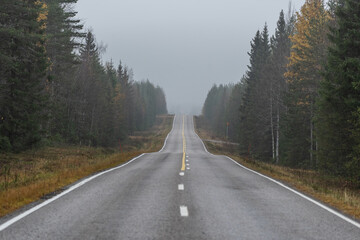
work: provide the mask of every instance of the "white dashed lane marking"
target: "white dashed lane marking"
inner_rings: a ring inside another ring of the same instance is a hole
[[[184,176],[184,172],[180,172],[179,174],[180,176]]]
[[[188,217],[189,215],[188,208],[185,206],[180,206],[180,213],[182,217]]]
[[[184,190],[184,184],[179,184],[178,186],[178,190],[182,190],[180,191]]]

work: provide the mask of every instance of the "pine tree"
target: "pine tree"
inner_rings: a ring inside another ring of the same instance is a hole
[[[1,2],[0,15],[0,107],[0,148],[10,148],[16,151],[22,150],[31,147],[41,139],[42,135],[41,123],[44,121],[43,109],[46,103],[46,96],[43,81],[47,64],[44,47],[45,39],[44,35],[46,16],[46,5],[39,1],[5,0]]]
[[[319,111],[317,121],[319,126],[318,130],[319,146],[319,159],[321,168],[331,173],[349,177],[360,182],[360,85],[360,2],[356,0],[345,0],[345,3],[338,6],[336,11],[337,23],[337,27],[331,28],[330,40],[332,44],[329,49],[328,59],[324,75],[325,79],[321,86],[319,105]]]

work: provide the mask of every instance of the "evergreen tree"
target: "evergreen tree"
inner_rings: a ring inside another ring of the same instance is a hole
[[[255,87],[256,75],[257,69],[257,63],[261,61],[261,58],[259,52],[260,48],[261,36],[260,31],[257,31],[255,36],[252,40],[251,45],[251,50],[248,54],[250,57],[250,65],[248,65],[248,70],[246,75],[244,79],[244,89],[245,87],[242,104],[240,107],[240,113],[239,136],[239,141],[240,145],[241,153],[250,153],[251,145],[251,140],[250,142],[251,134],[251,130],[253,127],[249,125],[253,123],[249,118],[249,114],[254,104],[250,99],[251,93]]]
[[[250,64],[245,81],[245,88],[243,104],[240,109],[240,146],[242,154],[246,152],[257,158],[264,160],[267,160],[271,158],[271,143],[270,120],[269,88],[268,90],[269,82],[266,66],[267,66],[271,52],[270,50],[269,37],[267,26],[266,24],[262,32],[263,33],[257,32],[251,44],[250,60]]]
[[[291,25],[291,19],[289,23],[286,23],[285,18],[283,11],[281,10],[275,33],[271,40],[272,55],[269,64],[268,75],[270,79],[269,84],[270,119],[272,147],[272,157],[278,164],[280,155],[280,124],[286,111],[284,103],[284,95],[286,91],[287,87],[285,78],[284,74],[287,70],[288,59],[290,54],[290,44],[289,35],[292,30]]]
[[[118,80],[121,86],[122,94],[124,97],[124,122],[126,130],[127,128],[128,134],[132,134],[135,130],[134,117],[135,114],[133,106],[134,102],[134,91],[133,86],[132,71],[129,71],[127,67],[126,66],[124,67],[120,61],[117,72],[118,76]]]
[[[337,27],[331,28],[330,40],[332,44],[329,50],[328,59],[324,75],[325,79],[321,86],[318,117],[319,159],[321,168],[331,173],[350,177],[360,182],[360,114],[360,14],[360,2],[356,0],[345,0],[345,3],[338,6],[336,11]]]
[[[227,122],[229,121],[227,113],[228,113],[228,107],[231,94],[234,86],[232,85],[222,85],[222,84],[218,86],[216,84],[212,87],[208,94],[203,107],[203,115],[205,119],[206,124],[210,126],[213,133],[221,137],[226,137],[226,130]]]
[[[145,104],[141,96],[140,85],[139,83],[135,83],[133,86],[134,92],[134,106],[135,124],[135,128],[136,130],[140,130],[144,128],[143,124],[145,120]]]
[[[46,103],[46,96],[43,81],[47,64],[44,46],[45,40],[44,36],[46,16],[46,6],[39,1],[7,0],[1,1],[0,16],[0,108],[0,148],[10,148],[16,151],[25,149],[31,147],[41,139],[42,135],[41,123],[43,122],[44,118],[43,110]]]
[[[79,41],[86,36],[82,31],[83,26],[78,19],[75,19],[76,13],[72,9],[77,0],[46,0],[48,13],[46,28],[46,51],[50,64],[47,70],[47,76],[50,99],[50,104],[48,109],[49,119],[47,129],[52,136],[57,135],[67,138],[71,131],[70,126],[70,114],[72,110],[72,98],[71,93],[73,85],[75,72],[79,63],[78,59],[75,53],[80,47]]]
[[[136,115],[135,121],[137,130],[145,130],[149,128],[154,124],[156,119],[156,115],[160,113],[156,112],[162,107],[159,106],[166,106],[166,102],[161,102],[165,100],[165,96],[162,89],[158,87],[156,87],[151,83],[147,80],[142,82],[135,82],[133,85],[134,93],[135,99],[134,97],[135,107],[133,106],[131,107],[135,109],[135,117]],[[162,99],[162,101],[158,102],[159,99]]]
[[[112,61],[107,63],[106,64],[106,72],[107,78],[111,86],[111,91],[110,95],[111,99],[109,99],[111,110],[110,115],[106,118],[110,122],[108,128],[106,128],[105,133],[114,143],[109,143],[110,146],[115,144],[119,141],[125,140],[127,132],[124,125],[124,96],[122,92],[122,87],[119,81],[118,82],[117,72],[113,65]]]
[[[229,122],[228,131],[228,137],[230,141],[234,142],[238,142],[239,141],[239,137],[240,129],[239,131],[240,119],[240,107],[242,104],[243,99],[244,87],[243,81],[242,79],[239,83],[235,84],[231,92],[231,94],[229,100],[228,105],[226,108],[227,113],[226,113],[228,124]]]
[[[76,79],[73,90],[73,104],[74,112],[73,120],[76,131],[75,137],[83,144],[84,143],[90,146],[96,144],[99,131],[100,118],[105,96],[103,79],[106,72],[100,62],[100,53],[96,43],[95,38],[92,32],[89,30],[85,39],[85,43],[80,50],[80,60],[81,62],[77,71]]]
[[[167,111],[166,98],[162,88],[158,86],[157,86],[155,90],[156,92],[156,114],[158,115],[163,114],[167,114]]]
[[[112,62],[102,65],[100,58],[102,48],[97,45],[92,30],[82,34],[82,26],[76,18],[76,13],[72,7],[78,0],[38,0],[34,1],[16,0],[12,1],[2,0],[0,11],[0,151],[14,150],[18,151],[32,147],[42,138],[53,141],[64,141],[68,143],[85,144],[89,146],[117,146],[118,142],[126,139],[127,135],[133,133],[137,126],[140,131],[152,126],[156,119],[156,114],[162,114],[167,112],[165,95],[162,89],[148,82],[133,84],[133,72],[120,64],[118,72],[114,69]]]

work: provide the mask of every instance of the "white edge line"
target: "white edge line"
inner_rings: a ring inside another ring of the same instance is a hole
[[[197,133],[196,134],[194,123],[194,116],[192,117],[192,121],[193,129],[195,134],[200,140],[204,148],[205,152],[213,156],[215,156],[215,155],[209,152],[206,147],[204,143]]]
[[[271,178],[255,171],[244,166],[237,162],[231,158],[227,156],[223,156],[225,157],[233,162],[242,168],[260,176],[268,180],[273,182],[282,187],[290,191],[307,200],[324,209],[342,219],[358,228],[360,228],[360,223],[359,223],[340,213],[315,200],[291,188],[278,181]]]
[[[9,220],[1,225],[0,226],[0,232],[25,217],[45,206],[60,198],[65,195],[69,193],[90,181],[100,176],[105,174],[123,167],[129,164],[139,158],[145,155],[145,153],[142,154],[125,163],[120,166],[104,171],[88,178],[74,185],[68,189],[52,198],[47,200],[36,206]]]
[[[242,168],[258,175],[273,182],[282,187],[290,191],[307,200],[311,202],[329,212],[333,214],[351,224],[358,228],[360,228],[360,223],[359,223],[340,213],[313,199],[289,187],[283,184],[282,183],[262,174],[248,168],[242,165],[231,158],[227,156],[223,156],[225,157],[233,162]],[[201,139],[198,135],[195,130],[194,123],[193,124],[194,132],[198,137],[201,141],[206,152],[214,156],[216,156],[208,151],[205,145]]]
[[[159,152],[162,152],[164,149],[167,143],[168,138],[172,132],[174,128],[175,121],[176,117],[176,114],[173,119],[173,123],[171,131],[169,132],[164,142],[164,144],[162,148]]]
[[[13,218],[0,225],[0,232],[4,230],[10,226],[23,218],[24,218],[34,212],[51,203],[65,195],[69,193],[83,185],[100,176],[113,171],[121,168],[140,158],[145,155],[147,154],[145,153],[142,154],[121,165],[104,171],[85,179],[82,181],[74,185],[68,189],[53,197],[20,214]],[[172,130],[171,131],[167,136],[165,140],[163,148],[158,152],[160,152],[165,148],[167,141],[166,141],[171,132],[173,131],[176,115],[174,117]]]

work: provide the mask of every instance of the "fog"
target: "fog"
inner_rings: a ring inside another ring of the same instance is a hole
[[[84,21],[86,29],[92,28],[98,42],[108,46],[102,57],[103,61],[112,60],[116,66],[121,61],[134,70],[135,80],[139,81],[148,79],[155,84],[163,88],[167,97],[168,109],[172,113],[177,112],[197,114],[201,112],[202,105],[210,88],[215,84],[237,83],[246,71],[249,60],[247,53],[250,49],[250,42],[257,30],[262,30],[266,21],[268,25],[270,34],[274,33],[281,8],[288,12],[289,0],[127,0],[79,0],[76,6],[79,18]],[[293,0],[292,5],[298,10],[306,0]]]

